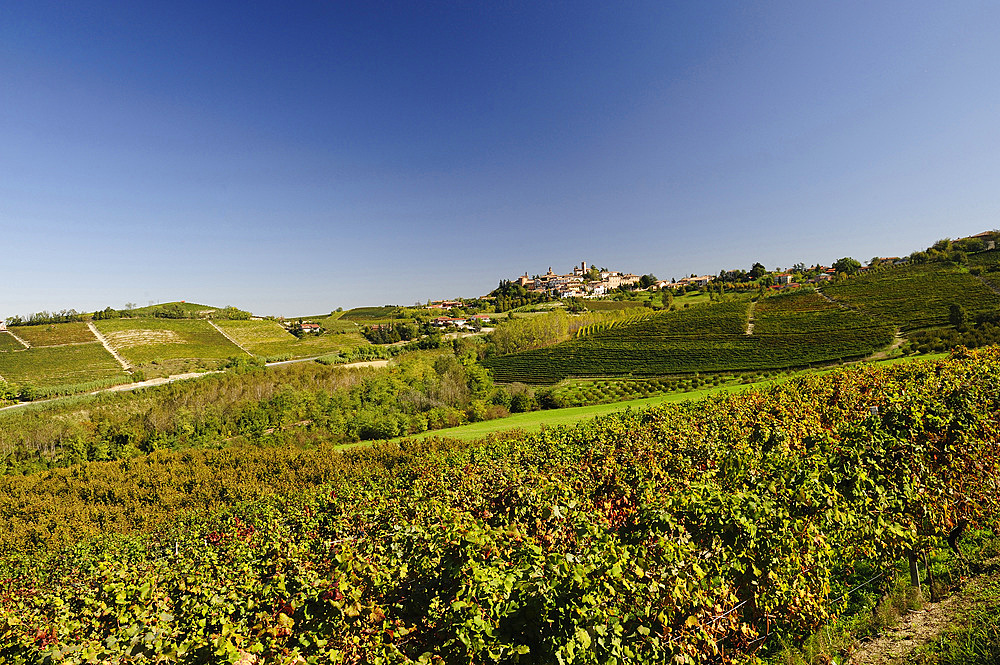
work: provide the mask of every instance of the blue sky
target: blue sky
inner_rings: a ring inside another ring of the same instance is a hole
[[[936,241],[997,228],[1000,215],[1000,4],[989,2],[291,2],[33,2],[7,2],[0,15],[0,242],[3,270],[0,316],[72,307],[81,310],[180,299],[286,315],[326,312],[334,308],[480,295],[518,273],[568,270],[582,260],[625,271],[674,277],[763,263],[769,267],[911,253]]]

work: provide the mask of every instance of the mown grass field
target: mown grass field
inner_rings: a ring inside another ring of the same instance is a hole
[[[26,341],[33,347],[55,346],[64,344],[85,343],[91,343],[97,341],[85,322],[64,323],[29,326],[17,326],[15,333],[22,339]]]
[[[700,372],[726,372],[793,368],[864,357],[889,344],[893,338],[894,329],[868,317],[825,302],[817,294],[804,292],[765,299],[759,303],[754,314],[755,326],[752,336],[747,334],[750,302],[740,299],[663,313],[631,324],[605,329],[555,346],[486,359],[483,364],[493,370],[495,379],[501,382],[554,383],[569,377],[618,376],[659,376]]]
[[[217,368],[224,359],[246,355],[242,350],[227,339],[205,320],[158,319],[114,319],[95,322],[96,327],[105,336],[112,348],[134,367],[138,367],[149,378]]]
[[[87,344],[75,344],[63,346],[35,347],[26,350],[0,353],[0,373],[9,383],[28,384],[38,387],[67,386],[109,379],[121,378],[123,382],[129,381],[130,377],[98,341]]]
[[[291,358],[311,357],[368,344],[356,331],[356,326],[349,322],[332,321],[333,325],[345,332],[331,332],[321,335],[308,334],[299,339],[285,330],[282,325],[275,321],[264,320],[258,321],[216,321],[218,326],[252,354],[265,358],[287,356]]]
[[[931,265],[909,265],[886,269],[824,286],[823,293],[837,301],[870,315],[892,322],[905,331],[945,325],[949,323],[949,309],[952,304],[960,304],[971,317],[1000,308],[1000,296],[974,276],[958,268],[935,264]]]
[[[8,352],[17,351],[25,349],[24,345],[23,345],[9,333],[5,331],[0,331],[0,352]]]

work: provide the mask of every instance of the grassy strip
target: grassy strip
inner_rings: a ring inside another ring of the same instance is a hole
[[[834,367],[821,370],[804,370],[776,378],[745,384],[732,384],[709,387],[682,393],[675,393],[606,404],[538,411],[516,414],[500,419],[479,422],[442,430],[434,430],[407,437],[400,437],[396,442],[404,438],[417,439],[439,436],[460,440],[471,440],[483,438],[489,435],[508,430],[537,431],[544,427],[575,424],[581,421],[629,409],[637,409],[661,404],[703,399],[713,395],[724,393],[729,394],[778,384],[806,374],[822,375],[841,369]],[[947,352],[930,355],[894,358],[874,363],[880,365],[892,365],[917,361],[947,358]],[[371,442],[359,442],[348,446],[367,445]]]
[[[996,575],[975,583],[967,606],[961,609],[950,625],[933,641],[908,659],[909,663],[924,665],[990,665],[1000,662],[1000,575]]]

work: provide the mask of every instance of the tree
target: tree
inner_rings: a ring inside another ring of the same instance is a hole
[[[749,272],[749,277],[755,280],[761,277],[767,273],[766,267],[759,262],[755,262]]]
[[[959,332],[963,332],[967,330],[968,318],[966,311],[961,305],[952,303],[950,306],[949,311],[949,321]]]
[[[835,261],[832,267],[839,273],[842,273],[850,275],[856,274],[860,270],[861,266],[860,262],[850,257],[844,257]]]

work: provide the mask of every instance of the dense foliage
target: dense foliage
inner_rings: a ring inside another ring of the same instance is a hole
[[[248,362],[243,373],[226,373],[149,389],[139,393],[109,393],[61,405],[40,405],[29,410],[0,413],[0,473],[83,462],[120,459],[165,448],[177,449],[210,445],[234,437],[253,442],[266,440],[286,428],[305,428],[335,443],[392,437],[506,415],[509,409],[522,410],[530,407],[515,399],[514,391],[495,387],[486,370],[474,363],[475,350],[458,344],[439,350],[409,355],[387,370],[362,370],[308,363],[266,369]]]
[[[69,309],[56,312],[43,311],[24,316],[11,316],[6,319],[6,325],[14,327],[19,326],[27,326],[80,321],[84,320],[86,314],[78,312],[74,309]]]
[[[996,414],[1000,406],[1000,354],[990,351],[942,361],[884,368],[866,367],[793,381],[771,390],[606,417],[590,424],[477,444],[424,443],[374,448],[331,462],[328,454],[301,457],[302,475],[329,477],[327,485],[288,487],[273,498],[239,500],[262,489],[256,472],[222,474],[233,487],[233,507],[205,516],[186,514],[149,532],[87,541],[69,550],[6,556],[0,566],[0,658],[9,663],[150,662],[161,658],[184,663],[222,662],[395,663],[415,662],[546,663],[729,662],[779,643],[771,635],[794,640],[829,620],[839,606],[831,602],[869,572],[891,564],[906,551],[938,545],[952,518],[993,525],[999,494]],[[179,453],[151,457],[161,474],[123,474],[90,504],[157,502],[139,483],[158,482],[164,493],[193,482]],[[59,502],[37,499],[21,508],[43,524]],[[38,475],[33,485],[55,498],[64,484]],[[86,525],[92,516],[83,508],[65,519]]]

